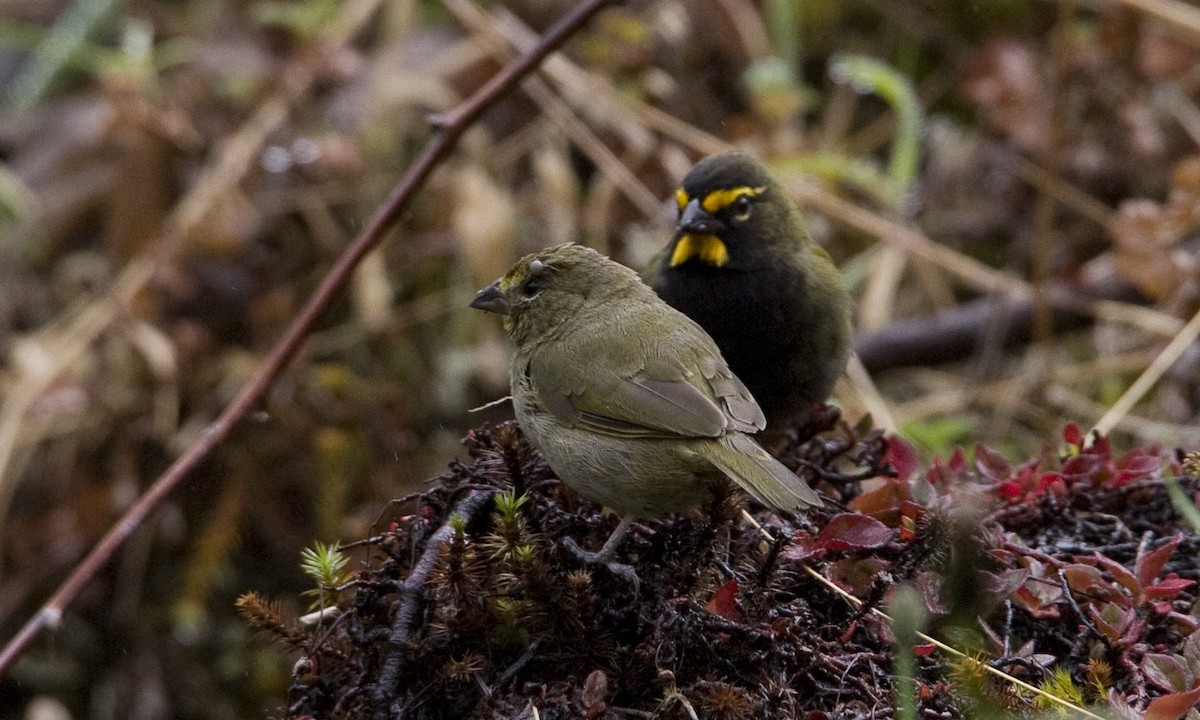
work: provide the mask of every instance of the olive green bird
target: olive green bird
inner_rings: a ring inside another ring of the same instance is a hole
[[[575,552],[591,562],[608,562],[633,517],[648,518],[697,506],[710,494],[713,483],[725,475],[764,504],[784,511],[820,505],[820,496],[761,447],[750,435],[764,428],[765,417],[749,391],[730,370],[712,339],[695,323],[663,302],[633,271],[584,246],[567,244],[525,256],[503,277],[479,292],[470,306],[504,315],[503,324],[515,347],[511,367],[511,391],[517,419],[529,438],[562,481],[581,495],[624,514],[620,525],[599,553]]]
[[[643,271],[643,279],[667,303],[692,318],[711,335],[735,374],[745,383],[766,414],[768,428],[774,436],[808,414],[813,404],[826,401],[847,363],[852,340],[850,295],[829,255],[809,238],[800,211],[762,164],[746,154],[730,152],[706,158],[693,167],[675,193],[679,212],[677,228],[670,242]]]

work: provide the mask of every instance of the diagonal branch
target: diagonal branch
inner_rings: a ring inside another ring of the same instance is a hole
[[[145,518],[227,437],[235,425],[258,403],[295,354],[300,345],[343,288],[362,257],[379,244],[386,231],[393,226],[434,168],[450,153],[460,136],[499,98],[508,93],[546,57],[582,27],[598,11],[616,0],[584,0],[552,27],[534,48],[512,61],[468,99],[448,113],[432,120],[437,131],[389,196],[333,266],[250,381],[196,441],[139,498],[78,565],[43,606],[0,651],[0,677],[44,630],[57,628],[66,609]]]

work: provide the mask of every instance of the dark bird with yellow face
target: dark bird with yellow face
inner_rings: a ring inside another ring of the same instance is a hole
[[[587,498],[626,514],[618,530],[623,533],[633,516],[648,518],[694,507],[710,495],[713,484],[726,476],[767,506],[791,510],[820,504],[820,496],[768,453],[750,436],[765,426],[764,414],[740,380],[731,372],[711,338],[695,323],[665,303],[631,270],[584,246],[567,244],[532,254],[520,260],[505,276],[478,293],[471,306],[504,315],[504,326],[515,346],[511,367],[511,390],[516,416],[523,430],[564,483]],[[608,562],[620,536],[616,532],[598,556],[581,553],[587,560]]]
[[[679,215],[675,236],[643,272],[643,279],[669,304],[692,318],[712,336],[734,373],[741,378],[765,412],[768,430],[774,435],[785,433],[788,425],[806,416],[814,403],[825,402],[846,365],[851,347],[851,299],[840,274],[825,251],[810,240],[799,210],[761,163],[746,154],[731,152],[705,158],[689,172],[676,192]]]

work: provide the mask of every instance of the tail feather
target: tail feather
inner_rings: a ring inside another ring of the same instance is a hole
[[[822,502],[820,496],[803,481],[774,458],[748,435],[740,432],[729,432],[715,442],[703,444],[703,455],[713,464],[763,504],[782,510],[800,509],[819,506]]]

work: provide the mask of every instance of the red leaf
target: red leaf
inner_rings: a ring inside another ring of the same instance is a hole
[[[1080,428],[1077,424],[1072,422],[1067,424],[1064,428],[1062,438],[1068,444],[1077,447],[1083,446],[1083,434]]]
[[[1191,685],[1190,673],[1179,656],[1154,653],[1146,653],[1143,657],[1142,668],[1147,680],[1161,689],[1171,692],[1185,692]]]
[[[1085,483],[1089,485],[1100,485],[1107,477],[1107,459],[1098,455],[1089,453],[1073,457],[1064,462],[1061,468],[1061,473],[1067,485],[1074,485],[1080,483]]]
[[[1157,577],[1176,548],[1182,540],[1182,534],[1176,533],[1171,539],[1155,550],[1139,555],[1135,562],[1135,574],[1138,580],[1144,585],[1148,584]]]
[[[848,504],[850,508],[879,519],[890,525],[898,524],[900,514],[899,509],[903,501],[910,499],[911,495],[909,485],[905,482],[894,480],[890,480],[885,482],[879,487],[855,498]]]
[[[956,474],[961,474],[966,468],[966,461],[965,454],[961,447],[956,447],[947,464],[950,471]]]
[[[1056,605],[1044,602],[1026,587],[1022,587],[1011,596],[1014,604],[1035,619],[1057,619],[1062,616]]]
[[[822,556],[825,550],[817,545],[816,538],[806,531],[798,530],[793,536],[790,544],[781,550],[781,555],[786,559],[799,562],[807,561]]]
[[[925,514],[925,508],[917,503],[906,500],[901,502],[900,509],[900,516],[897,523],[900,531],[900,535],[899,539],[907,541],[915,537],[917,528],[918,522]]]
[[[1056,495],[1065,495],[1066,491],[1066,486],[1062,474],[1055,472],[1045,472],[1038,477],[1037,484],[1037,490],[1039,494],[1049,491]]]
[[[1042,619],[1056,619],[1060,617],[1060,612],[1056,603],[1062,599],[1063,592],[1061,587],[1040,582],[1035,578],[1031,578],[1011,596],[1015,604],[1035,618]]]
[[[1160,448],[1153,446],[1134,449],[1117,459],[1113,464],[1118,471],[1113,480],[1114,485],[1119,487],[1128,483],[1133,482],[1152,479],[1158,476],[1160,467],[1159,453],[1161,452]]]
[[[1200,684],[1189,691],[1164,695],[1154,699],[1147,705],[1144,714],[1145,720],[1178,720],[1182,717],[1200,701]]]
[[[1024,567],[1005,570],[998,574],[986,571],[981,571],[983,583],[983,591],[990,596],[1000,599],[1007,599],[1023,585],[1031,577],[1031,572]]]
[[[861,597],[870,590],[874,579],[878,573],[889,567],[889,563],[877,557],[864,557],[843,559],[829,564],[826,569],[827,578],[843,589],[857,596]]]
[[[1115,581],[1125,588],[1132,596],[1137,597],[1141,593],[1142,587],[1136,576],[1121,564],[1099,553],[1094,553],[1091,560],[1103,569],[1108,571],[1113,577]]]
[[[918,469],[920,460],[918,454],[913,446],[901,438],[893,435],[887,438],[888,445],[883,460],[896,471],[898,480],[906,480]]]
[[[1087,595],[1107,599],[1113,595],[1113,588],[1097,568],[1082,564],[1071,564],[1061,570],[1067,581],[1068,586],[1073,593]]]
[[[1154,582],[1144,588],[1144,594],[1147,598],[1154,599],[1166,599],[1173,598],[1179,593],[1195,584],[1197,581],[1176,577],[1173,572],[1169,577]]]
[[[1013,476],[1012,464],[1000,453],[985,445],[976,443],[974,455],[976,468],[983,477],[994,483],[1001,482]]]
[[[706,604],[705,609],[711,613],[731,621],[741,623],[744,619],[744,615],[737,603],[738,583],[731,579],[718,588]]]
[[[817,546],[826,550],[852,550],[875,549],[887,545],[894,538],[893,531],[881,522],[865,515],[856,513],[843,513],[834,517],[819,533],[816,539]]]
[[[1016,500],[1021,498],[1025,494],[1023,489],[1017,482],[1011,481],[1007,481],[999,484],[993,487],[993,491],[1001,497],[1007,500]]]
[[[1098,629],[1107,637],[1110,642],[1118,647],[1128,647],[1136,641],[1145,627],[1145,623],[1138,618],[1136,609],[1122,606],[1115,603],[1107,603],[1103,608],[1098,609],[1093,605],[1088,605],[1088,611]]]
[[[961,447],[956,447],[948,459],[935,458],[926,472],[925,480],[936,489],[943,489],[949,486],[953,481],[961,479],[966,468],[965,454]]]

